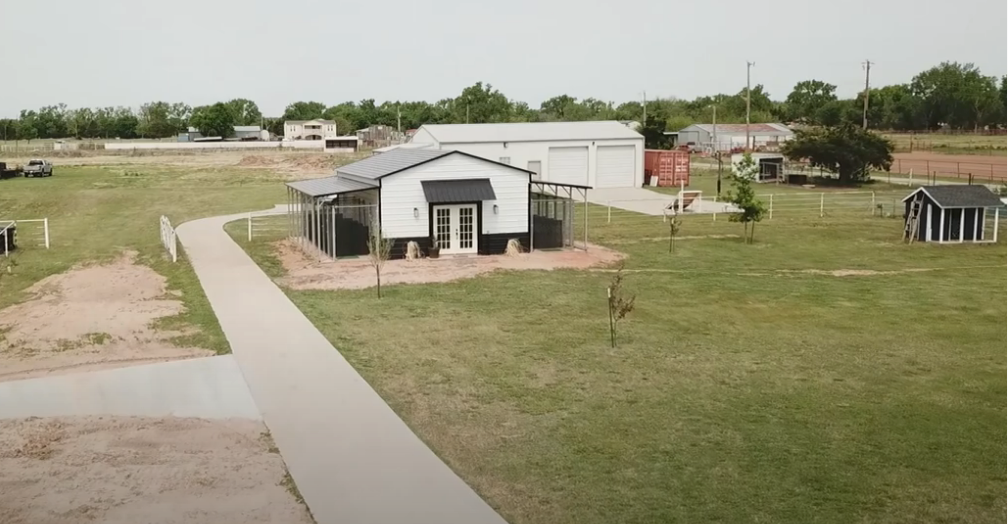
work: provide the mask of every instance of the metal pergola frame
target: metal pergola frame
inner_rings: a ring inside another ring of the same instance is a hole
[[[562,192],[566,193],[566,198],[573,203],[575,192],[583,199],[584,207],[584,235],[583,248],[586,252],[588,248],[589,214],[588,209],[588,190],[593,189],[589,186],[542,181],[530,180],[530,196],[537,193],[533,192],[538,188],[538,194],[551,195],[558,197],[563,197]],[[530,252],[534,250],[534,220],[532,214],[532,209],[530,204],[529,231]],[[552,194],[547,190],[552,188]]]
[[[339,197],[346,195],[374,190],[378,190],[378,187],[315,195],[300,191],[287,185],[287,195],[288,239],[293,238],[301,249],[307,253],[309,247],[315,250],[321,259],[321,255],[327,255],[334,260],[338,257],[335,251],[336,245],[335,208],[339,206]],[[324,203],[334,198],[338,199],[333,205],[331,216],[332,223],[329,229],[332,236],[330,243],[330,253],[325,253],[316,245],[312,243],[311,238],[317,238],[323,226],[321,209]]]

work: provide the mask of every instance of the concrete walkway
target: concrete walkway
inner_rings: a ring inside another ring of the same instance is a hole
[[[235,358],[225,355],[70,374],[6,382],[0,382],[0,419],[93,415],[161,417],[168,416],[217,419],[234,418],[261,419]]]
[[[222,327],[258,407],[300,491],[318,524],[410,524],[500,524],[505,521],[424,445],[273,282],[222,229],[225,223],[248,216],[240,214],[192,221],[177,227],[177,234]],[[283,213],[286,206],[278,206],[273,212]]]

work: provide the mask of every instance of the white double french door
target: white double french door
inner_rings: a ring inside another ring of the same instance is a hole
[[[439,246],[442,254],[464,254],[477,252],[477,239],[478,225],[477,206],[473,204],[464,204],[460,205],[438,205],[433,207],[433,235]]]

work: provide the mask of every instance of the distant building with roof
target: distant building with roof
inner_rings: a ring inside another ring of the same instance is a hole
[[[677,132],[677,146],[688,146],[692,149],[708,151],[716,150],[723,151],[746,147],[746,124],[694,124],[682,129]],[[750,145],[755,148],[760,147],[774,148],[794,137],[794,132],[786,125],[779,123],[754,123],[749,125]]]
[[[284,140],[290,141],[295,140],[323,140],[329,138],[335,138],[339,136],[335,121],[326,119],[316,119],[312,120],[287,120],[284,124]]]

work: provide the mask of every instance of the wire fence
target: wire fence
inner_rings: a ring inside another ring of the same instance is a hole
[[[886,176],[892,182],[893,177],[899,178],[914,177],[922,181],[933,179],[937,182],[950,180],[971,183],[981,183],[1004,184],[1008,179],[1008,164],[1004,161],[997,162],[985,160],[981,157],[977,160],[906,159],[902,158],[895,158],[889,172],[877,172],[875,178]],[[812,177],[829,178],[835,176],[830,171],[801,162],[785,161],[783,167],[784,174],[802,174]],[[718,166],[717,159],[707,156],[694,155],[691,159],[691,164],[698,169],[716,170]],[[727,158],[722,158],[723,169],[731,171],[731,161]]]

